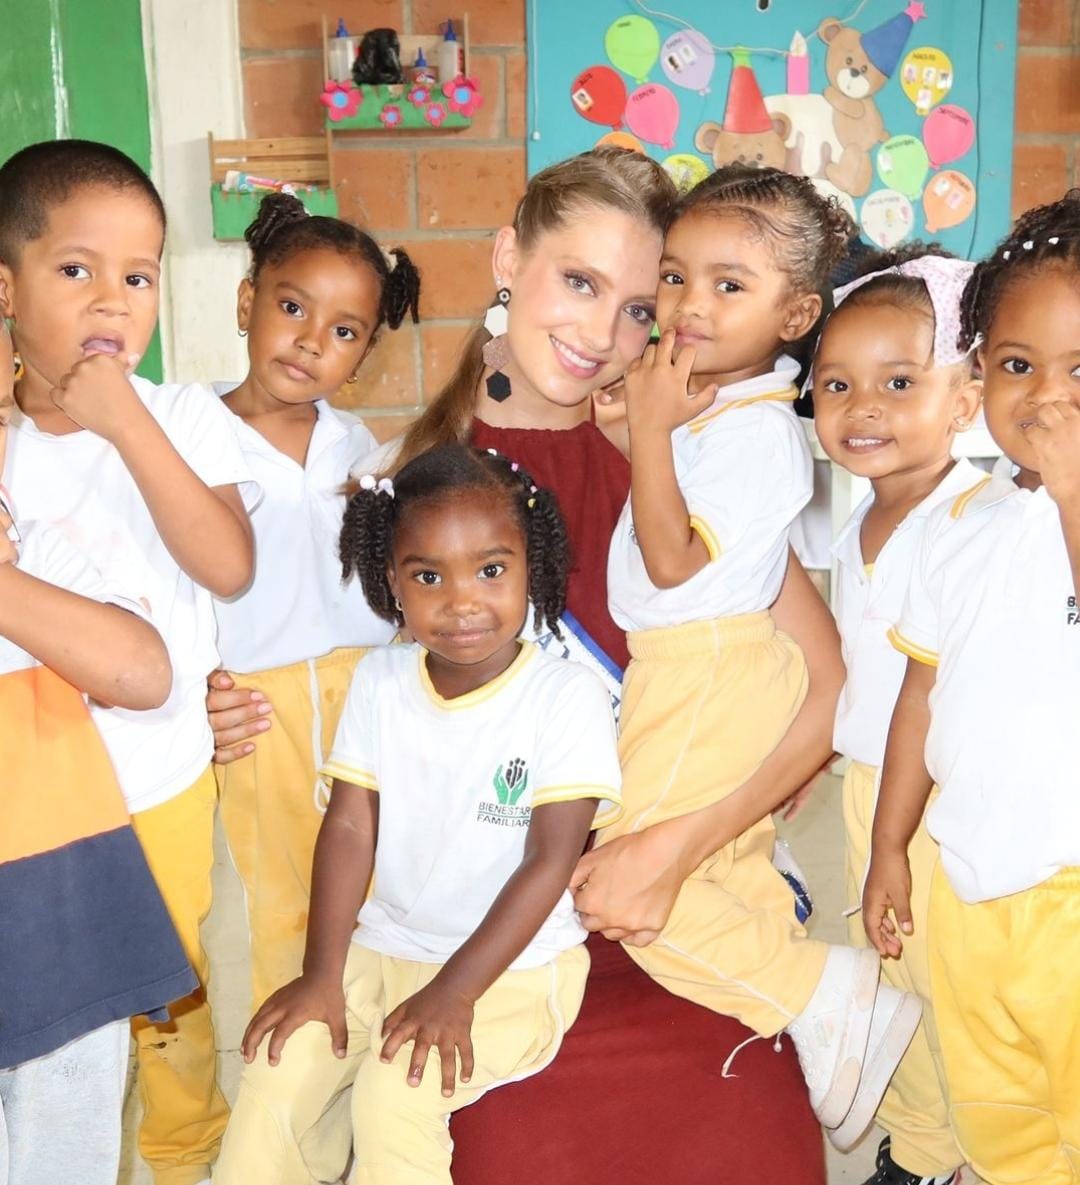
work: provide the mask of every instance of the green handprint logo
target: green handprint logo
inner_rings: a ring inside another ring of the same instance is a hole
[[[515,806],[527,787],[528,775],[524,759],[516,758],[509,762],[507,766],[500,765],[494,776],[493,782],[499,804]]]

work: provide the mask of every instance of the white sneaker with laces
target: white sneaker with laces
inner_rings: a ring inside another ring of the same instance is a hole
[[[860,1139],[872,1122],[886,1089],[916,1030],[922,1013],[922,1002],[918,997],[883,984],[877,994],[861,1081],[849,1111],[843,1121],[827,1133],[832,1146],[846,1152]]]
[[[809,1092],[811,1106],[824,1128],[834,1128],[844,1120],[856,1097],[860,1084],[878,989],[880,969],[879,956],[872,950],[835,946],[830,948],[820,980],[806,1008],[786,1029],[793,1041]]]

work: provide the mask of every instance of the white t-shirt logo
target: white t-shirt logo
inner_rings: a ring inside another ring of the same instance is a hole
[[[497,802],[481,802],[478,809],[478,820],[500,826],[519,827],[528,825],[531,817],[531,806],[517,806],[528,785],[528,771],[525,760],[519,757],[499,765],[492,778]]]

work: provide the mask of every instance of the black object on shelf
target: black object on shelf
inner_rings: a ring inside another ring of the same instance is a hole
[[[373,84],[401,84],[404,80],[400,55],[400,45],[397,31],[387,28],[372,29],[364,34],[352,72],[356,85]]]

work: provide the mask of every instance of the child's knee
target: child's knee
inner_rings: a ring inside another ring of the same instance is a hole
[[[379,1149],[400,1152],[415,1140],[442,1136],[448,1153],[450,1144],[447,1128],[447,1117],[453,1108],[453,1100],[441,1095],[440,1061],[438,1051],[431,1051],[420,1086],[410,1086],[406,1080],[412,1048],[408,1045],[391,1064],[382,1063],[376,1055],[365,1056],[358,1069],[352,1093],[352,1117],[358,1160],[380,1159]]]

